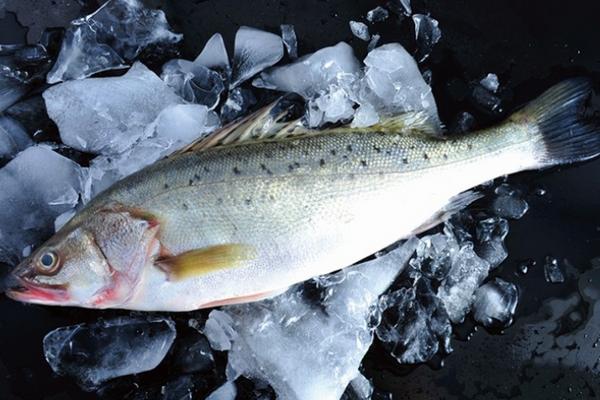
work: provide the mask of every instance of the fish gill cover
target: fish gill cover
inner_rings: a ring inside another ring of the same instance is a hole
[[[8,110],[0,119],[0,187],[0,261],[14,265],[73,215],[76,209],[108,186],[244,115],[275,92],[297,94],[305,101],[301,120],[308,128],[350,123],[352,127],[368,127],[395,113],[423,110],[441,135],[442,127],[430,85],[432,74],[421,67],[444,34],[433,16],[412,13],[410,2],[403,0],[369,10],[365,22],[348,21],[348,28],[370,48],[362,62],[347,43],[341,42],[298,57],[298,40],[293,25],[281,25],[281,34],[244,26],[238,30],[232,47],[216,32],[194,60],[170,59],[155,72],[136,59],[147,46],[176,46],[183,36],[173,32],[162,11],[149,9],[136,0],[110,0],[90,15],[74,20],[57,47],[52,30],[44,33],[38,46],[0,46],[0,110]],[[273,299],[188,315],[186,327],[177,316],[177,328],[169,316],[143,317],[137,314],[60,328],[48,333],[43,342],[45,357],[55,374],[70,376],[87,391],[95,391],[100,398],[214,399],[232,399],[240,393],[247,398],[316,400],[389,398],[361,374],[361,361],[374,341],[403,366],[434,362],[453,351],[453,328],[469,317],[490,331],[510,327],[520,294],[514,283],[487,277],[508,257],[504,241],[509,231],[509,219],[519,219],[529,210],[524,193],[508,184],[490,184],[483,189],[488,199],[456,214],[440,228],[398,244],[353,267],[296,285]],[[413,23],[416,46],[413,55],[400,43],[378,44],[377,22],[396,17],[404,24]],[[491,113],[502,113],[498,77],[491,73],[472,85],[472,97],[479,108]],[[153,370],[161,361],[169,363],[171,373],[150,385],[138,387],[122,376]],[[46,114],[58,127],[60,142],[27,130],[29,119]],[[557,283],[566,279],[557,259],[549,259],[544,267],[548,282]],[[465,111],[451,128],[455,133],[471,130],[475,118]],[[42,92],[43,102],[23,98],[45,78],[52,85]],[[125,70],[123,74],[97,75],[110,70]]]

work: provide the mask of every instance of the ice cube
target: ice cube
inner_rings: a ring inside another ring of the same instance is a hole
[[[492,269],[497,267],[505,260],[508,255],[504,242],[505,237],[508,233],[508,223],[505,219],[497,217],[492,217],[478,222],[476,229],[476,235],[477,241],[475,249],[478,255],[489,262]]]
[[[370,103],[366,103],[359,106],[355,113],[354,117],[351,124],[351,127],[366,127],[371,126],[379,122],[379,116],[377,112],[374,108]]]
[[[102,71],[124,67],[127,62],[133,61],[143,48],[156,43],[175,43],[182,39],[182,35],[171,32],[163,11],[146,9],[139,0],[109,0],[91,15],[72,21],[71,26],[66,33],[56,62],[47,77],[48,84],[68,80],[85,78]]]
[[[176,336],[175,324],[168,318],[135,318],[124,317],[108,320],[104,320],[91,324],[82,324],[59,328],[47,334],[43,340],[44,354],[47,361],[55,373],[73,377],[85,389],[93,389],[103,382],[118,377],[152,370],[161,362],[169,350]]]
[[[429,16],[421,14],[414,14],[412,17],[415,27],[415,33],[417,44],[417,58],[421,63],[428,58],[434,46],[438,43],[441,38],[441,32],[438,21]]]
[[[486,89],[491,92],[497,92],[497,91],[499,87],[499,81],[497,75],[496,75],[492,73],[488,73],[482,80],[481,78],[480,84]]]
[[[544,273],[546,281],[550,283],[562,283],[566,280],[564,274],[561,269],[559,264],[558,259],[548,256],[544,265]]]
[[[23,97],[28,92],[29,88],[26,82],[28,77],[26,73],[20,70],[14,58],[14,55],[9,55],[5,56],[0,56],[0,113]]]
[[[287,50],[288,54],[291,59],[295,59],[298,57],[297,44],[297,37],[293,25],[285,24],[280,25],[282,40]]]
[[[441,281],[449,274],[454,256],[459,252],[459,246],[455,239],[452,235],[434,234],[421,239],[416,249],[416,256],[410,260],[409,264],[414,269],[418,271],[428,278]]]
[[[451,126],[450,131],[458,134],[470,132],[472,131],[476,123],[475,117],[471,113],[463,111],[458,114],[454,120]]]
[[[454,255],[451,268],[448,275],[442,283],[438,290],[438,296],[443,303],[446,310],[451,321],[455,323],[459,323],[463,321],[465,316],[474,300],[474,292],[488,275],[490,267],[489,263],[485,260],[479,257],[473,250],[473,245],[470,243],[462,246],[458,252]]]
[[[473,89],[471,95],[471,99],[473,103],[480,111],[484,112],[489,115],[495,116],[500,114],[503,112],[502,105],[502,100],[493,93],[483,87],[477,84]]]
[[[369,42],[367,49],[369,52],[376,48],[381,38],[382,37],[378,34],[373,34],[370,41]]]
[[[264,72],[253,82],[254,86],[286,92],[293,92],[302,96],[306,99],[310,99],[319,94],[327,91],[330,85],[345,86],[355,81],[361,70],[360,62],[356,58],[351,47],[343,41],[334,46],[324,48],[302,57],[290,64],[272,68]]]
[[[211,393],[205,400],[234,400],[237,394],[237,390],[235,385],[232,381],[228,381]]]
[[[245,26],[241,26],[236,33],[234,48],[234,62],[231,86],[229,87],[234,88],[253,76],[278,62],[283,56],[283,46],[282,39],[278,36],[272,33]]]
[[[431,89],[424,80],[415,61],[399,43],[389,43],[381,46],[371,51],[364,60],[366,67],[365,74],[360,83],[360,88],[358,92],[358,100],[359,104],[370,103],[380,114],[389,115],[412,111],[422,111],[427,113],[433,126],[439,129],[440,121],[437,112],[437,107]]]
[[[413,287],[400,289],[389,294],[382,296],[378,306],[382,313],[382,321],[376,330],[378,337],[390,351],[392,355],[402,364],[414,364],[428,361],[442,349],[445,353],[451,353],[450,339],[452,328],[446,312],[440,300],[433,291],[429,279],[418,279]]]
[[[207,68],[215,70],[229,71],[230,69],[229,59],[225,45],[221,34],[216,33],[206,43],[204,48],[194,61],[194,65],[201,65]]]
[[[53,225],[55,218],[63,213],[72,209],[77,205],[79,196],[83,191],[83,173],[81,167],[74,162],[54,152],[48,147],[39,145],[27,148],[19,154],[4,167],[0,171],[0,185],[3,189],[0,194],[0,202],[3,206],[0,210],[0,261],[11,263],[16,263],[21,256],[24,248],[36,245],[53,233]]]
[[[348,268],[336,274],[336,279],[326,284],[320,304],[316,304],[303,290],[304,285],[299,285],[272,299],[256,303],[225,307],[221,310],[212,311],[206,324],[205,331],[210,341],[219,349],[230,349],[228,356],[227,376],[230,381],[241,375],[270,384],[279,398],[293,400],[338,400],[349,383],[359,375],[358,367],[372,340],[372,332],[368,322],[372,307],[381,293],[389,286],[414,250],[415,240],[411,241],[381,257],[357,266]]]
[[[507,328],[512,322],[513,318],[518,301],[518,292],[516,286],[499,278],[495,278],[494,280],[487,283],[476,290],[475,295],[475,301],[473,307],[473,315],[475,320],[482,325],[488,328]]]
[[[389,5],[399,13],[401,13],[405,15],[409,15],[412,14],[412,8],[410,4],[410,0],[390,0]]]
[[[245,114],[256,103],[256,99],[251,91],[246,88],[239,88],[239,87],[230,91],[226,100],[221,109],[221,119],[224,123],[232,121]]]
[[[125,177],[182,148],[214,130],[220,125],[218,117],[214,112],[209,110],[206,106],[194,104],[178,104],[169,106],[162,110],[155,120],[144,129],[143,140],[121,153],[117,154],[102,155],[92,160],[90,168],[91,194],[87,196],[87,200],[106,188],[116,181]]]
[[[368,12],[366,17],[368,21],[372,23],[376,22],[380,22],[385,20],[389,17],[389,12],[384,8],[380,6],[377,6],[377,7],[369,11]]]
[[[352,34],[363,41],[369,41],[371,36],[370,35],[369,30],[367,25],[361,22],[354,21],[350,21],[349,24]]]
[[[352,390],[353,395],[350,399],[357,400],[370,400],[372,396],[373,392],[373,386],[371,382],[363,375],[359,373],[357,377],[352,380],[348,388]],[[346,399],[344,396],[342,399]]]
[[[218,105],[221,94],[225,89],[222,76],[218,73],[202,65],[183,60],[171,60],[164,65],[162,69],[161,77],[165,82],[169,86],[181,97],[189,102],[205,105],[212,110]]]
[[[154,121],[160,112],[170,105],[184,103],[183,99],[178,96],[156,75],[142,64],[138,62],[125,74],[119,77],[95,78],[66,82],[49,88],[43,94],[50,118],[58,125],[62,142],[83,152],[110,154],[119,153],[129,148],[143,137],[147,125]]]
[[[519,219],[528,211],[529,207],[527,202],[521,198],[521,193],[515,189],[506,184],[502,184],[495,189],[495,194],[497,195],[492,202],[492,209],[495,214],[504,218]]]
[[[308,125],[312,127],[317,127],[327,122],[336,122],[348,119],[352,117],[354,113],[353,103],[350,99],[347,91],[339,87],[331,87],[328,91],[314,99],[309,101],[308,106]]]
[[[5,158],[12,158],[17,153],[32,145],[33,142],[20,123],[13,119],[7,116],[0,116],[0,159]]]

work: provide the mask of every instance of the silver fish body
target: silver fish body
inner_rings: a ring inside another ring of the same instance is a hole
[[[138,252],[147,256],[143,269],[131,282],[129,295],[118,302],[71,303],[90,307],[113,307],[141,310],[184,311],[224,304],[256,300],[284,290],[292,284],[348,266],[373,253],[438,221],[440,214],[461,192],[497,177],[519,171],[590,158],[600,152],[600,143],[595,126],[581,123],[572,108],[589,94],[589,85],[580,81],[570,81],[557,86],[500,126],[445,140],[420,135],[369,129],[363,131],[339,129],[280,139],[244,142],[184,153],[161,161],[121,181],[95,199],[62,229],[71,232],[103,210],[121,208],[153,216],[157,242]],[[199,249],[220,249],[226,246],[246,249],[228,260],[211,252],[207,259],[219,266],[181,279],[174,279],[160,259],[190,254]],[[572,134],[566,138],[562,124],[569,124]],[[38,261],[44,249],[31,256]],[[127,257],[140,261],[138,255]]]

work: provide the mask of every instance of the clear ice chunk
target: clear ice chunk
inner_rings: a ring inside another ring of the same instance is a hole
[[[287,50],[288,54],[291,59],[295,59],[298,58],[298,52],[297,48],[298,46],[297,42],[297,38],[294,27],[293,25],[285,24],[280,25],[282,40]]]
[[[369,11],[368,12],[366,17],[368,21],[372,23],[376,22],[380,22],[386,20],[389,16],[389,12],[384,8],[380,6],[377,6],[377,7]]]
[[[159,43],[176,43],[182,39],[182,35],[171,32],[163,11],[147,9],[137,0],[109,0],[91,15],[72,21],[71,26],[66,33],[56,62],[47,77],[47,82],[51,84],[68,80],[85,78],[102,71],[121,68],[133,60],[148,45]]]
[[[358,104],[370,103],[380,114],[389,115],[412,111],[422,111],[428,114],[432,124],[439,129],[440,121],[437,112],[437,107],[431,89],[424,80],[415,61],[405,49],[399,43],[389,43],[381,46],[371,51],[364,60],[366,66],[365,74],[360,83],[358,94]]]
[[[349,386],[352,390],[354,394],[354,399],[359,400],[371,400],[373,393],[373,386],[371,382],[363,375],[359,373],[357,377],[352,380]]]
[[[370,103],[366,103],[359,106],[355,113],[354,117],[351,124],[351,127],[366,127],[374,125],[380,121],[378,113]]]
[[[122,152],[144,137],[145,127],[157,118],[160,112],[170,105],[184,103],[183,99],[175,94],[159,77],[138,61],[125,75],[119,77],[93,78],[66,82],[49,88],[43,94],[49,116],[57,124],[63,143],[77,150],[92,153],[112,154]]]
[[[0,159],[5,158],[11,158],[19,152],[32,145],[33,142],[20,123],[12,118],[7,116],[0,116]]]
[[[237,393],[237,388],[233,382],[228,381],[207,396],[205,400],[235,400]]]
[[[227,372],[228,379],[233,380],[242,375],[271,385],[279,398],[290,400],[338,400],[350,382],[359,375],[358,367],[373,338],[369,322],[372,308],[379,296],[391,283],[403,268],[414,249],[415,241],[411,240],[402,246],[378,258],[314,282],[321,291],[323,300],[311,299],[304,290],[305,286],[299,285],[276,297],[261,302],[227,307],[211,311],[204,332],[215,349],[229,350]]]
[[[177,94],[188,102],[200,104],[207,106],[211,110],[215,108],[219,103],[221,94],[225,88],[222,76],[217,72],[210,69],[202,65],[183,60],[176,59],[168,62],[163,65],[161,76],[164,82],[173,89]]]
[[[458,134],[471,132],[473,129],[476,123],[475,117],[469,112],[463,111],[458,114],[454,120],[452,124],[450,129],[452,133],[456,133]]]
[[[286,92],[293,92],[309,99],[328,90],[331,85],[341,86],[347,82],[351,84],[360,73],[361,65],[354,55],[352,48],[346,42],[341,42],[334,46],[324,48],[300,58],[293,63],[269,69],[262,73],[253,83],[256,87],[264,88]]]
[[[371,39],[368,44],[367,48],[368,52],[369,52],[376,48],[381,38],[382,37],[378,34],[373,34],[371,37]]]
[[[497,75],[492,73],[488,73],[483,79],[481,79],[480,83],[483,87],[489,91],[494,93],[498,91],[499,85],[499,81]]]
[[[552,283],[562,283],[565,281],[565,277],[559,264],[558,259],[548,256],[544,265],[544,275],[547,282]]]
[[[521,197],[521,193],[517,190],[506,184],[502,184],[495,189],[496,196],[492,202],[492,211],[498,216],[511,219],[519,219],[525,215],[529,208],[528,202]]]
[[[91,324],[82,324],[59,328],[52,331],[44,337],[43,344],[45,358],[55,373],[73,377],[84,389],[91,390],[106,381],[118,377],[152,370],[161,362],[169,350],[176,336],[175,323],[169,318],[133,318],[123,317],[110,320],[104,320]]]
[[[507,258],[508,253],[504,244],[504,240],[508,233],[508,229],[509,229],[507,220],[497,217],[492,217],[478,222],[476,229],[476,235],[477,241],[475,245],[476,253],[482,258],[488,261],[492,269],[497,267]]]
[[[0,194],[0,202],[3,206],[0,210],[0,261],[12,264],[17,262],[27,247],[33,247],[53,233],[53,224],[56,217],[76,206],[83,191],[84,174],[80,166],[74,162],[58,154],[48,147],[39,145],[30,147],[21,152],[0,170],[0,185],[3,189]]]
[[[435,294],[428,279],[417,279],[413,287],[400,289],[389,294],[382,296],[378,306],[382,313],[382,320],[376,331],[378,337],[391,352],[392,356],[396,358],[401,364],[414,364],[428,361],[441,350],[447,353],[451,353],[450,338],[452,328],[445,310],[439,298]]]
[[[441,38],[441,32],[438,21],[429,16],[421,14],[414,14],[412,17],[415,27],[415,33],[417,44],[417,58],[421,63],[428,58],[432,51],[434,46],[438,43]]]
[[[143,140],[121,153],[104,155],[94,158],[91,163],[89,176],[91,189],[91,193],[86,196],[86,200],[92,197],[117,181],[184,147],[199,138],[215,130],[221,124],[215,112],[209,110],[206,106],[194,104],[177,104],[169,106],[159,113],[156,119],[144,129]]]
[[[221,33],[216,33],[208,40],[201,52],[194,61],[194,65],[201,65],[207,68],[215,70],[230,71],[229,57]]]
[[[474,300],[474,292],[478,288],[489,273],[490,266],[488,262],[480,257],[474,252],[472,242],[462,246],[453,259],[452,266],[447,276],[438,289],[438,297],[442,301],[451,321],[455,323],[459,323],[463,321],[466,314],[469,310]]]
[[[433,235],[427,236],[421,239],[416,249],[416,256],[410,260],[409,264],[414,270],[418,271],[426,277],[430,279],[434,279],[440,281],[446,278],[452,267],[453,258],[459,251],[459,246],[455,238],[451,235],[447,235],[439,233]]]
[[[473,89],[471,94],[471,98],[475,106],[480,110],[490,115],[498,115],[503,112],[502,105],[502,100],[492,92],[486,89],[480,85],[476,85]]]
[[[353,102],[349,97],[347,91],[339,87],[332,87],[329,91],[308,102],[308,125],[312,127],[316,127],[328,122],[336,122],[351,118],[354,114]]]
[[[487,283],[477,289],[475,293],[475,300],[473,306],[473,315],[475,320],[480,324],[487,328],[503,329],[509,326],[512,322],[518,301],[518,291],[516,286],[499,278],[495,278],[494,280]]]
[[[238,30],[236,34],[234,46],[234,63],[232,77],[231,88],[235,88],[248,79],[267,68],[277,63],[284,56],[283,43],[281,37],[272,33],[245,26],[241,26]]]
[[[361,22],[354,21],[350,21],[349,24],[352,34],[363,41],[369,41],[371,37],[369,30],[367,25]]]

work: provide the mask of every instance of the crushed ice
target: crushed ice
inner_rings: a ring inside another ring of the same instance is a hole
[[[145,9],[137,0],[111,0],[91,15],[72,23],[47,82],[69,81],[50,87],[42,94],[50,117],[57,125],[64,145],[95,156],[86,169],[56,152],[61,149],[34,144],[27,131],[10,117],[0,117],[0,158],[8,162],[0,171],[0,182],[5,189],[3,204],[15,204],[0,212],[0,261],[13,263],[73,216],[77,205],[119,180],[247,113],[258,101],[247,80],[259,74],[252,83],[255,88],[297,93],[306,100],[305,124],[314,127],[341,122],[365,128],[399,112],[425,112],[435,131],[442,131],[432,90],[414,58],[397,42],[377,47],[380,37],[361,22],[349,22],[354,35],[368,42],[368,54],[361,64],[348,44],[343,42],[297,58],[297,38],[292,25],[281,25],[281,35],[243,26],[237,32],[231,62],[221,34],[214,34],[194,61],[174,59],[163,65],[160,77],[138,61],[121,77],[88,78],[99,71],[127,67],[146,46],[175,43],[182,38],[172,32],[162,11]],[[518,219],[529,209],[519,190],[501,184],[492,196],[490,209],[484,213],[461,212],[445,223],[443,230],[410,240],[386,254],[340,272],[300,284],[273,299],[213,310],[205,324],[191,324],[202,331],[174,343],[174,368],[184,374],[214,370],[217,364],[210,348],[227,352],[226,382],[211,392],[209,399],[234,399],[237,393],[236,380],[242,376],[271,386],[280,399],[339,399],[347,387],[359,398],[371,398],[372,384],[358,371],[362,359],[375,337],[402,364],[422,363],[451,352],[452,324],[462,322],[472,310],[473,319],[487,328],[504,328],[511,324],[518,300],[516,285],[497,279],[485,282],[490,272],[508,257],[504,241],[509,229],[507,219]],[[135,317],[60,328],[48,334],[44,340],[45,356],[56,374],[73,376],[84,388],[92,389],[111,379],[154,369],[167,354],[176,337],[174,322],[167,318],[142,319]],[[425,61],[442,35],[436,20],[424,14],[413,14],[408,0],[392,0],[388,5],[389,10],[412,16],[417,42],[416,60]],[[497,77],[491,73],[475,85],[470,99],[490,112],[501,112]],[[16,101],[28,91],[26,78],[0,75],[7,83],[0,95],[0,110]],[[192,398],[188,375],[162,386],[183,398]],[[561,282],[565,278],[557,262],[548,261],[543,269],[549,282]],[[456,125],[456,132],[470,131],[475,121],[469,113],[463,113]],[[366,15],[371,24],[387,19],[388,10],[378,6]],[[27,48],[18,57],[43,58],[37,49]],[[283,57],[285,48],[291,63],[275,66]],[[30,168],[41,160],[46,168]],[[35,187],[34,196],[24,194]],[[20,213],[10,212],[19,205]]]

